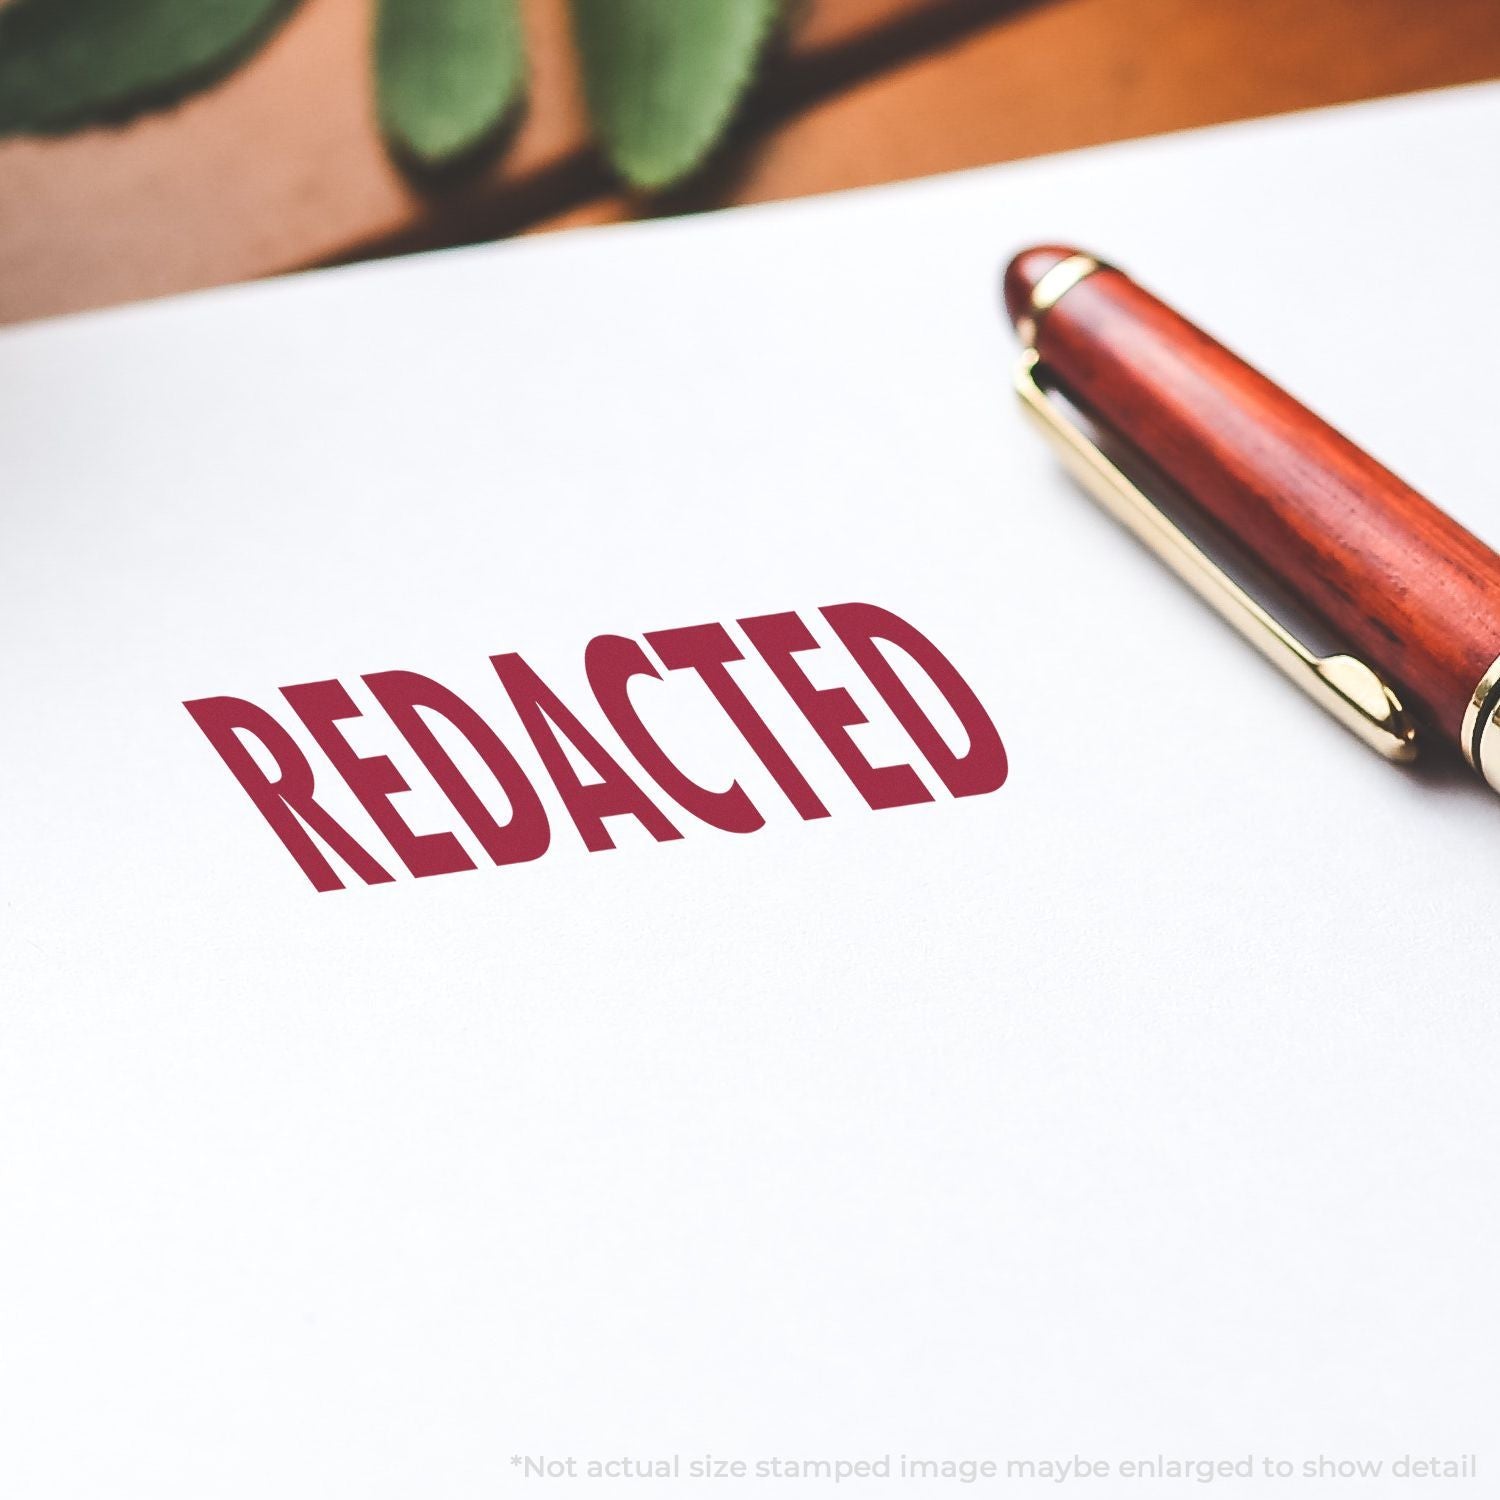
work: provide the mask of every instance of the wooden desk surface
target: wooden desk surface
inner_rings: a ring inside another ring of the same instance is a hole
[[[1495,0],[1000,0],[801,0],[785,38],[768,58],[729,145],[695,186],[655,204],[619,191],[589,144],[563,0],[524,0],[532,71],[531,105],[506,152],[473,176],[439,189],[414,184],[389,162],[376,135],[368,67],[370,0],[307,0],[262,53],[214,89],[162,114],[70,137],[0,141],[0,321],[15,321],[375,255],[666,212],[782,198],[1004,160],[1180,128],[1500,76],[1500,4]]]

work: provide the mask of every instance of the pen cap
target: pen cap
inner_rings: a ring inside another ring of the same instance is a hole
[[[1021,251],[1010,261],[1004,273],[1002,287],[1004,301],[1008,316],[1019,331],[1024,331],[1025,320],[1033,314],[1033,295],[1044,276],[1062,263],[1082,256],[1083,252],[1062,245],[1041,245]]]
[[[1124,274],[1069,247],[1050,245],[1024,250],[1011,261],[1004,278],[1005,304],[1024,341],[1035,347],[1049,378],[1084,412],[1136,451],[1215,520],[1226,533],[1400,688],[1405,702],[1473,758],[1473,696],[1500,655],[1500,556],[1291,396]]]

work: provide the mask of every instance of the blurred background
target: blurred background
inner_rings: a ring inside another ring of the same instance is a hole
[[[8,322],[395,253],[825,192],[1190,127],[1500,76],[1500,0],[217,0],[0,0],[0,321]]]

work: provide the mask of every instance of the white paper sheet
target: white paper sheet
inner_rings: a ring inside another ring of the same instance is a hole
[[[1289,386],[1481,534],[1500,539],[1490,437],[1500,310],[1492,285],[1500,90],[1480,88],[1167,139],[846,196],[372,265],[12,331],[1,337],[0,962],[0,1494],[22,1497],[952,1494],[1483,1495],[1496,1483],[1500,1031],[1486,950],[1500,883],[1500,802],[1454,771],[1393,771],[1299,697],[1063,479],[1012,403],[997,272],[1023,243],[1068,240],[1110,256]],[[873,722],[856,736],[871,760],[913,763],[935,799],[872,812],[750,648],[739,679],[831,811],[804,822],[689,673],[636,692],[663,744],[708,786],[738,779],[766,818],[755,834],[719,832],[671,805],[609,734],[582,675],[587,641],[742,618],[796,610],[827,648],[802,659],[819,686],[846,685]],[[389,754],[416,789],[395,803],[416,830],[456,829],[478,870],[317,894],[181,706],[212,694],[251,699],[295,733],[329,801],[392,871],[401,867],[318,756],[277,689],[338,678],[365,715],[344,724],[360,754]],[[477,707],[538,783],[554,829],[543,858],[492,866],[358,680],[394,668],[430,675]],[[998,792],[950,798],[816,614],[851,599],[896,611],[948,655],[994,718],[1011,766]],[[616,818],[617,850],[587,853],[508,707],[488,657],[519,651],[678,824],[673,843]],[[1251,1464],[1255,1477],[1121,1477],[1157,1458]],[[788,1478],[785,1464],[885,1459],[890,1477]],[[1478,1460],[1478,1479],[1399,1477],[1401,1457]],[[679,1478],[588,1478],[589,1463],[671,1460]],[[1316,1461],[1381,1463],[1378,1478],[1305,1477]],[[711,1480],[689,1469],[708,1455],[748,1471]]]

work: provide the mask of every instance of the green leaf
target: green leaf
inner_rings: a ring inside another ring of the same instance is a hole
[[[516,0],[380,0],[376,39],[377,93],[382,129],[397,148],[427,167],[441,165],[472,150],[497,131],[522,92],[525,78],[524,44]]]
[[[698,167],[721,136],[752,75],[755,62],[778,8],[778,0],[571,0],[589,110],[606,153],[623,176],[636,186],[654,190],[680,181]]]
[[[105,119],[117,119],[141,109],[176,98],[221,76],[265,41],[296,0],[15,0],[0,6],[0,133],[59,130]]]

